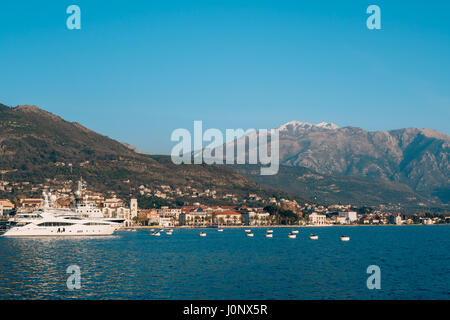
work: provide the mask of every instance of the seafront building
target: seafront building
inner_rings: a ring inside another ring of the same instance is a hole
[[[119,199],[109,199],[105,200],[105,203],[102,209],[102,213],[105,218],[110,218],[125,219],[124,226],[131,226],[135,224],[135,220],[138,215],[138,208],[137,199],[134,198],[130,200],[130,207],[126,208],[123,201]]]
[[[271,223],[270,214],[261,210],[257,211],[249,210],[247,211],[242,213],[243,223],[246,225],[252,226],[261,225],[268,225]]]
[[[377,209],[365,208],[358,214],[351,205],[322,205],[313,203],[297,202],[291,199],[271,197],[264,198],[256,193],[240,196],[230,193],[222,194],[210,189],[203,190],[189,186],[181,187],[175,187],[167,185],[151,186],[140,185],[136,190],[140,197],[160,198],[169,203],[175,203],[184,202],[190,205],[178,206],[163,206],[152,209],[139,209],[137,199],[125,200],[119,198],[114,190],[109,190],[102,193],[85,190],[85,185],[81,181],[82,198],[85,203],[89,203],[90,209],[106,218],[119,219],[124,220],[124,226],[132,226],[136,225],[170,227],[180,226],[197,227],[220,226],[249,226],[270,225],[276,223],[290,223],[304,225],[361,224],[371,225],[384,224],[433,224],[450,223],[450,216],[446,214],[439,214],[425,213],[419,216],[394,214],[381,206]],[[31,212],[43,207],[44,200],[35,196],[42,191],[51,194],[54,199],[52,208],[73,209],[76,197],[73,192],[73,184],[72,180],[58,181],[54,179],[45,179],[44,183],[36,184],[25,182],[18,182],[0,181],[1,196],[5,198],[0,200],[0,216],[4,219],[15,214],[16,210],[20,212]],[[210,206],[202,204],[202,200],[208,203],[206,198],[215,199],[226,199],[229,205]],[[23,192],[26,188],[29,192],[18,198],[11,196],[15,203],[5,197],[12,191],[11,187]],[[283,212],[289,214],[291,218],[284,220],[279,218]],[[196,198],[190,201],[186,198]]]
[[[179,214],[179,219],[180,225],[191,226],[207,226],[211,220],[212,218],[210,213],[209,213],[201,207],[197,207],[197,208],[190,210],[189,209],[191,208],[182,208],[182,211],[180,215]]]
[[[356,222],[358,218],[356,212],[349,209],[346,210],[341,212],[340,211],[336,221],[340,224],[350,224]]]
[[[26,198],[20,200],[20,206],[23,208],[36,209],[42,206],[44,202],[44,200],[42,199]]]
[[[393,215],[388,218],[390,219],[388,219],[391,224],[400,225],[403,223],[402,219],[400,215]]]
[[[326,225],[327,223],[326,219],[326,215],[317,213],[318,212],[314,212],[309,215],[309,223],[312,225],[318,225],[318,226],[322,225]]]
[[[15,207],[13,203],[7,199],[0,199],[0,217],[6,216],[10,214],[10,213],[14,211]]]
[[[230,211],[219,211],[215,212],[212,216],[213,218],[213,223],[217,225],[242,225],[242,214],[236,211],[234,211],[228,210]]]

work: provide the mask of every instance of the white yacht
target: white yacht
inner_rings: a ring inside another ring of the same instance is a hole
[[[38,210],[31,213],[18,213],[13,217],[8,220],[12,227],[1,236],[80,236],[111,235],[122,226],[123,219],[114,219],[104,218],[101,211],[94,204],[81,200],[83,185],[80,180],[78,189],[75,193],[76,197],[74,208],[72,209],[55,208],[50,206],[56,201],[56,197],[44,192],[44,206]]]
[[[104,236],[113,234],[117,229],[121,227],[121,224],[107,221],[103,221],[96,219],[85,219],[75,216],[55,216],[54,214],[43,211],[39,213],[34,213],[29,217],[22,216],[12,227],[5,232],[2,236],[9,237],[47,236]]]
[[[346,241],[350,241],[350,237],[348,236],[343,235],[342,237],[341,235],[341,241],[348,242]]]

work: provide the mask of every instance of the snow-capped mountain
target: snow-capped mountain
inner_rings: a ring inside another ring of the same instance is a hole
[[[278,127],[280,164],[295,167],[305,167],[313,170],[321,174],[357,176],[374,179],[384,179],[405,184],[417,192],[421,192],[428,197],[432,196],[438,198],[445,203],[450,201],[450,137],[442,132],[430,129],[421,129],[411,128],[386,131],[368,131],[355,127],[339,127],[335,124],[326,122],[315,124],[297,121],[291,121]],[[238,142],[244,143],[245,137],[241,137]],[[258,134],[254,132],[246,136],[251,137]]]
[[[284,133],[290,133],[303,132],[309,130],[315,130],[313,129],[319,130],[324,129],[331,130],[335,130],[340,128],[336,124],[327,122],[323,122],[316,124],[311,124],[311,123],[294,120],[277,127],[281,134]]]

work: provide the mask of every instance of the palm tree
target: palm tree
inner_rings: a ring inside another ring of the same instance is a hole
[[[258,225],[259,218],[258,214],[255,214],[254,219],[255,225]]]

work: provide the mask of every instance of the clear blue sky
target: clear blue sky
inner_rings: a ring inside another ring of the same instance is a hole
[[[192,129],[194,120],[203,120],[205,128],[272,128],[292,120],[316,123],[323,121],[333,122],[341,126],[351,125],[370,130],[383,130],[406,127],[427,127],[450,133],[450,1],[274,1],[217,0],[203,1],[89,1],[41,1],[1,0],[0,5],[0,102],[8,105],[35,104],[70,121],[77,121],[96,131],[154,153],[169,153],[174,143],[170,141],[170,133],[178,127]],[[371,3],[381,6],[382,30],[367,30],[366,25],[366,9]],[[66,27],[66,7],[74,3],[81,7],[82,29],[70,31]]]

